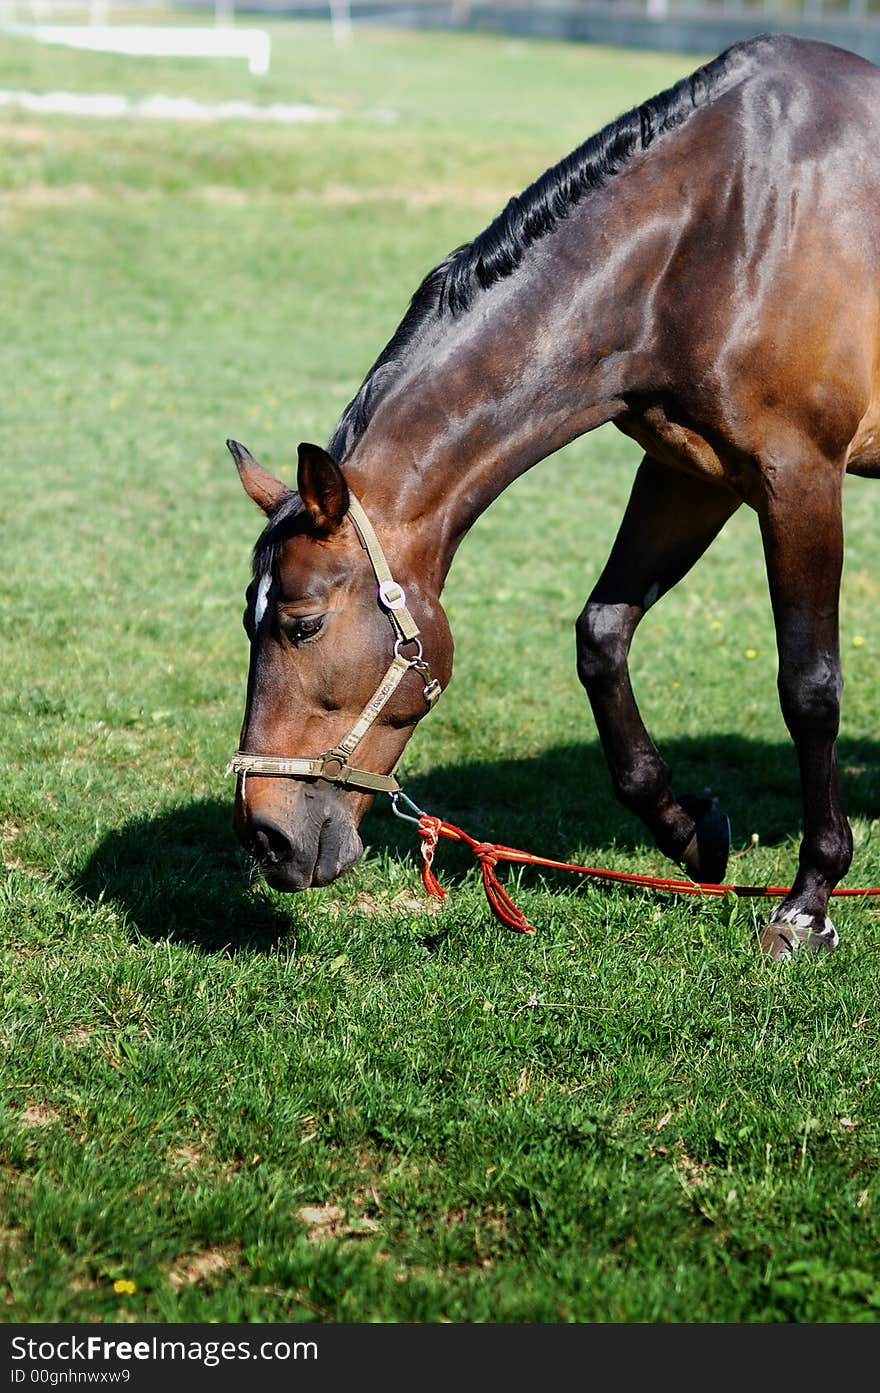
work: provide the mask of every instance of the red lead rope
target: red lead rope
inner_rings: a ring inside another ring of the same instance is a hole
[[[504,924],[524,933],[534,933],[535,929],[515,904],[497,878],[495,867],[499,861],[563,870],[608,881],[614,881],[679,894],[693,894],[719,897],[731,893],[739,897],[783,897],[789,893],[789,886],[745,886],[729,884],[705,884],[682,879],[655,877],[561,862],[502,845],[478,841],[460,828],[432,815],[421,812],[416,823],[421,840],[422,878],[427,894],[444,899],[447,893],[438,880],[433,868],[434,855],[441,837],[468,845],[479,862],[486,897],[494,915]],[[846,897],[880,895],[880,887],[834,889],[833,896]]]

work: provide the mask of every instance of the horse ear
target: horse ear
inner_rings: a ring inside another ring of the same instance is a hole
[[[242,484],[249,497],[271,518],[291,492],[287,485],[273,476],[253,459],[248,450],[236,441],[229,439],[226,443],[235,461]]]
[[[314,527],[323,534],[330,534],[339,527],[349,508],[349,491],[344,477],[337,463],[326,451],[313,444],[301,443],[298,447],[298,474],[297,487],[305,509],[311,516]]]

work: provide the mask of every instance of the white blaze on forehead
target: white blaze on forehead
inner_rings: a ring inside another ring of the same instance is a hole
[[[271,585],[271,574],[265,574],[260,580],[255,602],[254,619],[255,627],[259,626],[266,611],[268,600],[268,596]]]

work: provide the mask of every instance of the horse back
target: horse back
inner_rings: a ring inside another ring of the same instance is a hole
[[[710,433],[737,453],[756,457],[808,449],[837,460],[845,455],[852,472],[875,472],[880,462],[880,300],[880,68],[845,50],[788,36],[773,36],[743,44],[736,80],[644,161],[640,193],[642,215],[678,217],[678,227],[652,298],[652,352],[679,413],[708,423]]]

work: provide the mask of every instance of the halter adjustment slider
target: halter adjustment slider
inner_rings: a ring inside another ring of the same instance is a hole
[[[387,610],[394,611],[406,608],[406,596],[403,587],[392,579],[386,579],[379,582],[377,589],[379,601]]]

